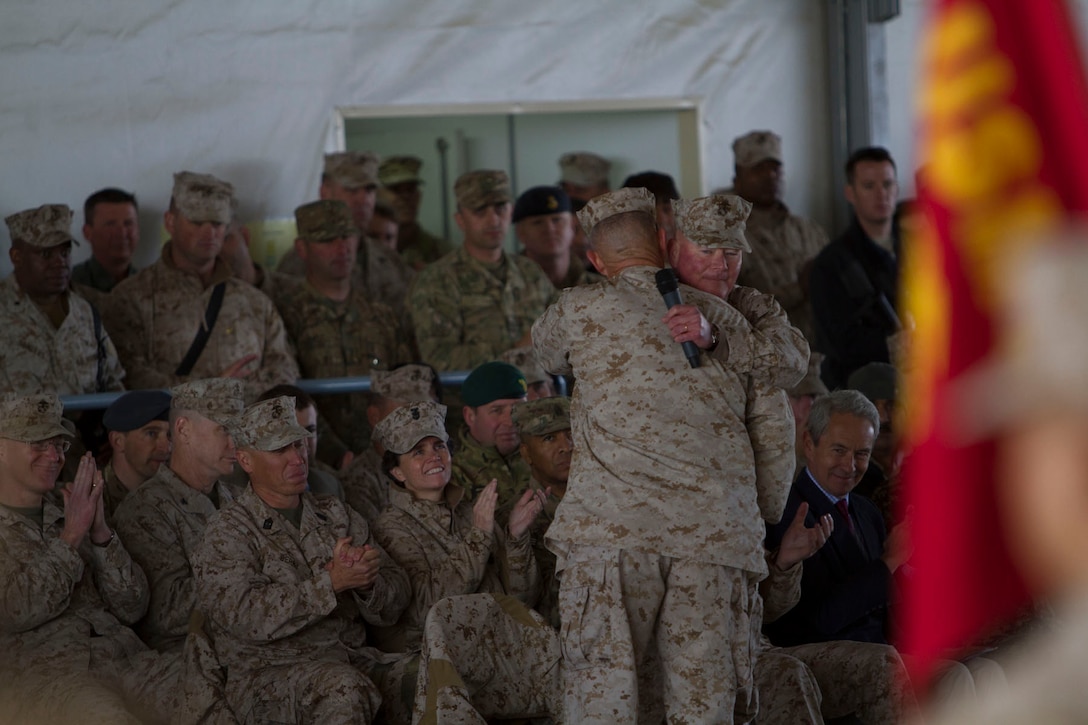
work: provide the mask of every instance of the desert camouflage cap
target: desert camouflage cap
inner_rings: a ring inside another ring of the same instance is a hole
[[[798,398],[810,395],[818,397],[830,393],[820,376],[820,370],[824,355],[816,352],[811,352],[807,372],[801,381],[793,388],[787,391],[789,396]]]
[[[381,184],[386,187],[404,183],[423,183],[419,173],[422,166],[422,160],[413,156],[393,156],[387,158],[380,164],[378,174]]]
[[[211,175],[182,171],[174,174],[174,184],[172,194],[173,203],[178,212],[186,219],[193,222],[213,222],[225,224],[230,223],[233,217],[234,189],[230,183],[221,180]]]
[[[738,196],[731,195],[716,195],[690,200],[682,199],[674,203],[677,226],[689,240],[704,248],[731,248],[751,252],[751,248],[745,236],[745,223],[752,208],[750,203]]]
[[[62,424],[63,405],[55,394],[40,394],[25,396],[7,394],[0,397],[0,438],[24,442],[36,442],[59,436],[73,437],[73,433]]]
[[[298,238],[312,242],[326,242],[358,235],[358,230],[353,221],[350,210],[345,202],[331,199],[311,202],[295,208],[296,225]]]
[[[524,376],[527,386],[552,379],[537,360],[534,350],[531,346],[510,349],[499,356],[501,360],[517,368]]]
[[[61,204],[48,204],[34,209],[29,209],[7,216],[5,220],[12,240],[17,240],[35,247],[48,248],[70,241],[77,245],[80,243],[69,233],[73,212],[68,206]]]
[[[417,364],[407,364],[390,371],[371,370],[371,391],[390,400],[398,401],[404,404],[415,402],[431,400],[434,395],[435,372],[429,366]]]
[[[173,410],[188,410],[199,414],[215,422],[232,429],[237,425],[238,419],[245,408],[242,381],[235,378],[209,378],[176,385],[171,391],[172,397],[171,406]]]
[[[249,448],[261,451],[274,451],[297,441],[309,438],[314,435],[299,424],[296,415],[296,402],[294,396],[280,396],[253,404],[244,410],[240,417],[236,430],[236,445],[241,448]]]
[[[461,175],[455,182],[454,191],[458,207],[473,210],[489,205],[510,202],[512,198],[508,176],[504,170],[474,170]]]
[[[766,159],[772,159],[783,162],[781,137],[771,131],[763,130],[750,132],[734,140],[733,145],[735,164],[744,167],[753,166]]]
[[[378,172],[380,160],[376,154],[368,151],[347,151],[324,155],[324,176],[330,179],[346,189],[353,189],[378,184]]]
[[[516,404],[512,409],[512,420],[520,435],[540,436],[559,431],[571,429],[570,414],[570,399],[564,396],[558,396],[533,400]]]
[[[612,163],[603,157],[593,153],[583,151],[563,154],[558,161],[561,172],[561,181],[578,186],[592,186],[608,183]]]
[[[408,452],[422,439],[433,436],[445,441],[449,440],[445,425],[446,406],[433,402],[425,401],[398,407],[379,423],[374,430],[374,436],[384,449],[398,455]]]
[[[603,194],[589,201],[582,209],[577,212],[577,217],[587,236],[591,235],[594,227],[605,219],[615,215],[628,212],[639,211],[646,213],[656,219],[656,208],[654,195],[647,189],[640,187],[627,187]]]

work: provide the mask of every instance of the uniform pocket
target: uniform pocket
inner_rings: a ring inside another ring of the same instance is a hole
[[[613,620],[619,604],[618,570],[614,562],[576,563],[564,571],[558,599],[561,619],[560,639],[565,665],[574,670],[600,666],[611,662],[613,655]]]

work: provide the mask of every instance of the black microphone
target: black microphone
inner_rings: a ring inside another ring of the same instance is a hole
[[[655,279],[659,293],[661,294],[666,304],[667,309],[683,303],[678,287],[678,280],[674,270],[670,268],[664,268],[655,273]],[[691,367],[696,368],[700,367],[699,348],[693,341],[686,341],[681,344]]]

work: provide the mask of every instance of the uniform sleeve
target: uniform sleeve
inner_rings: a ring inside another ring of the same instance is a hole
[[[130,625],[135,623],[147,612],[149,601],[149,587],[145,573],[134,561],[118,536],[114,537],[105,547],[94,546],[89,540],[84,544],[86,552],[93,562],[93,577],[96,588],[109,610],[122,623]],[[185,614],[186,623],[189,615],[188,609]]]
[[[255,297],[259,302],[264,318],[264,346],[261,353],[260,368],[246,378],[246,388],[256,390],[254,396],[277,384],[292,384],[299,379],[299,368],[290,346],[283,321],[272,302],[264,295],[258,293]]]
[[[757,334],[763,336],[771,347],[776,350],[781,357],[780,364],[784,372],[792,371],[802,377],[806,374],[810,353],[810,347],[802,332],[790,323],[788,316],[780,304],[771,296],[751,288],[735,287],[728,300],[745,318]]]
[[[807,354],[799,366],[796,354],[782,351],[775,336],[770,336],[752,326],[740,311],[725,301],[686,287],[684,296],[698,306],[709,322],[717,327],[719,332],[719,343],[710,355],[737,373],[751,375],[759,382],[778,388],[789,388],[801,380],[807,370]]]
[[[795,425],[787,394],[783,390],[770,388],[749,380],[745,416],[745,422],[754,455],[757,495],[757,501],[761,516],[767,523],[775,524],[780,520],[788,497],[796,466],[795,443]]]
[[[58,538],[48,538],[44,544],[23,539],[12,531],[0,532],[0,575],[4,584],[0,589],[0,631],[11,633],[29,631],[59,616],[68,608],[73,591],[83,574],[84,564],[78,553]]]
[[[445,559],[439,563],[428,556],[427,542],[421,538],[427,535],[412,524],[412,520],[393,509],[380,516],[375,526],[375,537],[398,565],[407,573],[412,592],[411,608],[414,621],[423,622],[433,603],[444,597],[474,593],[482,582],[492,550],[492,535],[470,526],[459,546],[450,551]]]
[[[350,528],[355,546],[360,546],[364,542],[379,552],[380,556],[379,574],[372,588],[367,592],[353,591],[359,610],[368,623],[378,626],[389,626],[395,624],[410,602],[412,595],[411,585],[408,574],[391,558],[374,537],[365,519],[358,513],[345,506],[350,519]]]
[[[792,609],[800,601],[803,566],[801,562],[796,563],[787,570],[779,570],[774,563],[774,554],[767,550],[766,555],[769,576],[760,583],[759,588],[761,596],[764,601],[764,611],[763,618],[764,622],[773,622]]]
[[[528,607],[534,607],[540,595],[540,575],[532,545],[531,527],[518,539],[511,538],[508,531],[502,533],[501,539],[502,565],[502,578],[506,593],[517,598]]]
[[[273,581],[262,569],[262,537],[252,531],[241,521],[224,511],[208,527],[192,558],[200,606],[219,626],[238,639],[253,642],[266,642],[285,638],[323,619],[337,607],[337,600],[328,571],[324,571],[302,580],[290,576],[283,582]]]
[[[408,296],[408,306],[421,358],[440,371],[457,370],[469,370],[492,357],[494,345],[487,341],[465,339],[465,323],[460,311],[460,292],[455,283],[454,275],[447,268],[431,266],[421,271],[410,288]]]
[[[106,329],[110,331],[120,362],[127,374],[127,384],[130,389],[167,389],[176,382],[175,377],[158,371],[148,353],[148,343],[153,331],[149,329],[144,314],[150,304],[143,297],[141,291],[142,279],[138,277],[123,283],[107,297],[108,301],[102,308]]]
[[[116,516],[116,528],[125,546],[147,576],[150,590],[150,598],[145,625],[149,631],[158,634],[177,634],[186,632],[190,615],[196,604],[196,588],[192,570],[181,540],[172,522],[160,512],[156,499],[128,496],[119,507]]]
[[[566,375],[572,373],[572,367],[569,358],[569,343],[567,338],[566,321],[567,293],[563,292],[555,303],[548,307],[532,327],[532,339],[534,351],[537,359],[546,371],[555,375]]]

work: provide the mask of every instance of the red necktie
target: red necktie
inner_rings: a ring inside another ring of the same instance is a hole
[[[846,522],[848,531],[852,534],[854,533],[854,524],[850,516],[848,506],[848,501],[844,498],[837,501],[835,505],[841,515]]]

